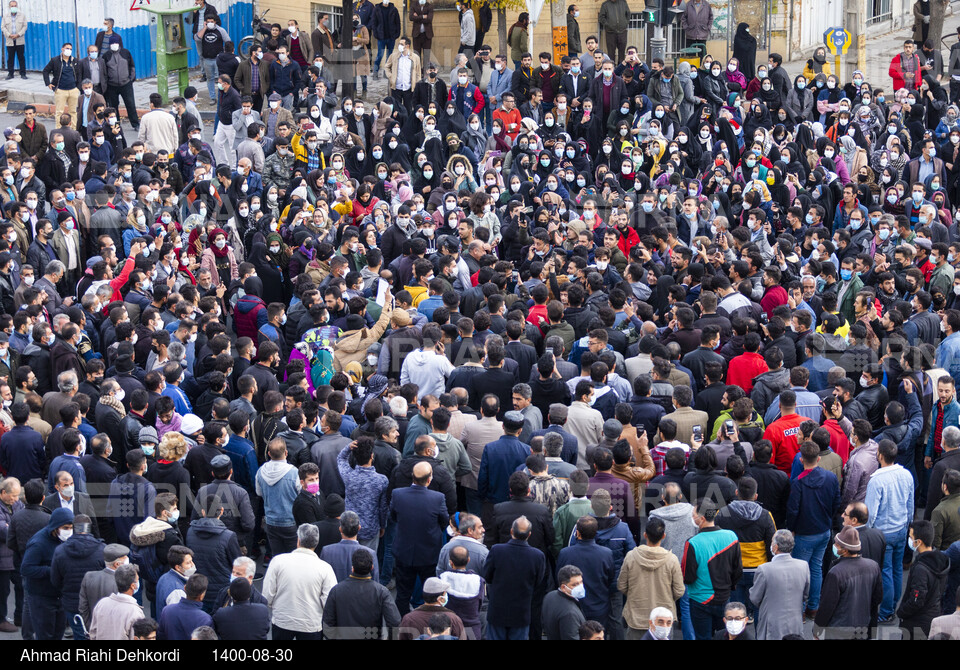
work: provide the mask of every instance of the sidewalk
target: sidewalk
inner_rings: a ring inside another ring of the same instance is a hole
[[[21,111],[26,104],[35,104],[38,114],[45,116],[52,116],[54,108],[54,93],[43,84],[43,78],[40,72],[29,71],[27,81],[17,77],[8,81],[0,75],[0,101],[6,99],[7,111]],[[199,92],[197,104],[204,121],[212,124],[216,108],[208,99],[206,82],[201,82],[199,69],[191,70],[190,82]],[[138,112],[141,116],[149,111],[149,95],[157,91],[157,77],[134,81],[134,94]],[[365,100],[379,101],[387,95],[387,79],[374,79],[372,75],[368,79],[369,90]],[[118,111],[121,117],[126,118],[126,110],[121,100]]]

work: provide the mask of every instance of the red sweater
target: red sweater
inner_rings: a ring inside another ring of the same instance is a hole
[[[740,386],[749,395],[753,387],[753,379],[757,376],[770,370],[760,354],[753,352],[746,352],[733,358],[729,363],[727,377],[727,384]]]
[[[792,414],[782,417],[770,425],[763,434],[764,439],[770,440],[773,446],[773,452],[771,463],[781,471],[789,475],[791,470],[794,458],[799,451],[800,426],[807,418],[797,414]]]

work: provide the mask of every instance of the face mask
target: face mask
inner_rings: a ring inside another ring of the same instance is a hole
[[[661,640],[669,640],[672,632],[672,627],[664,626],[655,626],[652,634],[656,639]]]
[[[585,587],[582,583],[570,590],[570,596],[576,600],[582,600],[586,594]]]
[[[840,275],[843,281],[848,281],[852,278],[853,274],[851,270],[847,269],[841,269]]]
[[[454,171],[457,176],[463,175],[465,171],[465,169],[462,165],[459,165],[455,166]]]
[[[365,158],[365,154],[362,152],[358,152],[356,155],[358,162],[362,162]]]
[[[458,78],[458,82],[461,86],[466,85],[467,81],[467,77],[465,76],[459,76]],[[448,109],[448,113],[453,114]]]
[[[66,542],[73,534],[73,529],[59,529],[58,532],[58,537],[61,542]]]
[[[741,621],[726,621],[725,626],[728,633],[732,636],[736,636],[743,632],[746,624],[745,620]]]

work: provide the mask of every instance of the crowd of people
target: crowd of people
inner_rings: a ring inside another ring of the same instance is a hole
[[[755,64],[756,42],[742,23],[731,59],[667,65],[608,34],[609,56],[591,34],[559,61],[526,52],[527,15],[508,30],[510,53],[493,55],[470,8],[461,6],[461,53],[451,73],[430,57],[432,7],[422,0],[412,9],[413,39],[393,34],[389,1],[355,6],[353,37],[372,30],[389,94],[372,100],[364,80],[333,76],[323,58],[343,45],[323,13],[310,39],[291,20],[243,59],[233,55],[214,9],[200,0],[195,25],[209,95],[218,105],[213,130],[202,122],[194,86],[167,104],[155,93],[128,141],[116,107],[135,71],[111,20],[78,63],[68,43],[43,71],[59,107],[49,130],[28,104],[21,125],[5,129],[0,170],[0,630],[29,640],[246,639],[643,639],[960,638],[960,244],[955,203],[960,202],[960,93],[933,44],[908,41],[889,69],[894,85],[833,75],[821,49],[795,74],[776,52]],[[688,2],[682,24],[702,33],[706,2]],[[614,26],[625,0],[607,0],[603,10]]]

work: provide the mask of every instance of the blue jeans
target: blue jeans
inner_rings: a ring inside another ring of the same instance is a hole
[[[743,603],[747,608],[748,614],[756,620],[758,613],[757,609],[749,599],[749,589],[754,585],[755,571],[744,569],[743,573],[737,585],[731,593],[731,601]]]
[[[397,525],[393,520],[388,519],[386,530],[378,546],[378,551],[382,550],[380,569],[380,582],[385,586],[390,582],[393,577],[393,573],[395,564],[392,548],[396,534]]]
[[[206,82],[210,99],[214,104],[217,100],[217,91],[216,86],[218,74],[216,59],[202,59],[202,68],[207,78]]]
[[[803,536],[797,535],[795,539],[795,544],[792,554],[793,558],[808,562],[810,569],[810,587],[807,608],[813,610],[818,610],[822,584],[822,565],[824,553],[829,542],[831,532],[827,530],[819,534]]]
[[[882,570],[883,597],[879,612],[880,620],[893,615],[896,605],[901,593],[902,582],[903,559],[909,530],[905,528],[900,531],[884,534],[886,542]]]
[[[510,627],[498,626],[488,623],[486,630],[486,640],[527,640],[529,636],[529,626],[523,627]]]
[[[726,602],[714,602],[703,604],[694,601],[690,601],[690,612],[696,640],[711,640],[715,631],[719,630],[724,627],[723,618],[723,612]]]
[[[683,595],[677,602],[677,611],[679,615],[682,634],[684,640],[695,640],[695,633],[691,617],[690,602],[688,591],[686,588]]]
[[[393,52],[395,44],[394,38],[389,40],[377,40],[377,55],[375,61],[374,74],[376,75],[379,71],[384,52],[385,50],[388,57]]]

